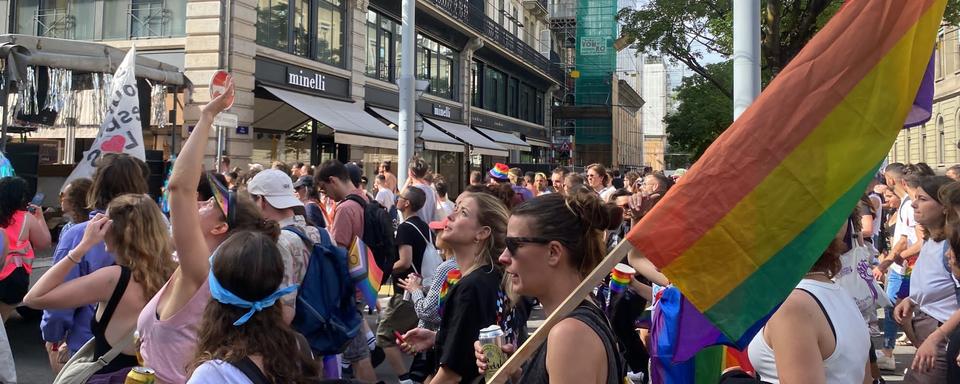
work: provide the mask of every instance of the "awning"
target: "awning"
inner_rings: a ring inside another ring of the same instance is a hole
[[[550,142],[532,138],[528,136],[525,140],[528,144],[532,146],[545,147],[549,148],[553,146]]]
[[[420,136],[424,141],[424,145],[425,149],[431,150],[453,152],[464,152],[464,144],[449,135],[442,132],[432,125],[425,122],[423,125],[423,131]],[[373,112],[395,125],[399,126],[399,112],[374,107],[370,107]]]
[[[334,130],[334,141],[339,144],[375,147],[393,149],[397,149],[397,132],[388,127],[364,110],[361,104],[335,100],[285,90],[261,85],[261,87],[305,114]]]
[[[507,149],[488,139],[482,135],[474,131],[469,127],[465,125],[439,120],[424,118],[424,121],[440,129],[457,138],[462,142],[470,145],[472,154],[476,154],[503,157],[508,157],[509,153]]]
[[[518,137],[512,134],[493,130],[484,128],[474,127],[484,135],[502,146],[508,149],[522,151],[531,151],[530,145]]]

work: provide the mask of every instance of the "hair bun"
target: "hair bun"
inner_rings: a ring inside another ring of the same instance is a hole
[[[617,229],[621,225],[623,212],[621,208],[613,204],[604,203],[595,193],[586,189],[577,189],[570,192],[566,199],[567,204],[573,212],[579,219],[582,228],[604,231]]]

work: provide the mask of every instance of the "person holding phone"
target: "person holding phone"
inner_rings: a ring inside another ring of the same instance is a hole
[[[29,203],[29,185],[23,178],[13,176],[0,179],[0,225],[8,240],[8,250],[3,255],[0,271],[0,315],[4,322],[8,319],[27,292],[34,258],[34,250],[41,250],[51,246],[51,236],[46,224],[42,210],[39,206]]]

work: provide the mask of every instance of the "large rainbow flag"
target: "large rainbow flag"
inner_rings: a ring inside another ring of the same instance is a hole
[[[663,271],[693,305],[729,340],[744,340],[779,305],[819,257],[854,206],[908,118],[929,61],[947,0],[873,0],[849,2],[802,50],[727,131],[722,134],[672,190],[628,235],[629,242]]]
[[[383,275],[382,271],[377,265],[372,252],[361,239],[356,237],[348,253],[348,266],[350,275],[353,279],[357,289],[361,294],[369,307],[375,307]]]

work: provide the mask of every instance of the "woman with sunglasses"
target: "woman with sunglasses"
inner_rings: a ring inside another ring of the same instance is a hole
[[[145,365],[155,370],[158,383],[185,383],[188,377],[186,371],[197,345],[197,334],[201,316],[211,297],[207,280],[210,267],[208,260],[213,251],[233,233],[240,230],[271,232],[277,229],[276,223],[264,221],[254,203],[249,197],[230,192],[211,177],[207,177],[211,198],[197,202],[197,186],[206,173],[202,168],[206,140],[214,117],[225,108],[233,93],[232,82],[224,94],[214,99],[202,108],[201,118],[186,142],[174,166],[168,187],[170,198],[170,217],[173,233],[173,238],[180,266],[141,312],[138,321],[141,354]]]
[[[422,352],[436,345],[439,369],[430,383],[435,384],[470,382],[479,376],[472,354],[472,347],[481,329],[497,323],[498,301],[503,273],[494,258],[503,250],[509,212],[501,201],[488,193],[470,193],[459,196],[454,213],[438,237],[438,242],[444,244],[453,254],[459,269],[449,273],[440,295],[438,307],[441,317],[439,330],[435,332],[417,327],[403,335],[401,348],[408,352]]]
[[[521,295],[535,297],[542,303],[545,313],[552,313],[600,262],[606,254],[604,232],[615,228],[622,222],[622,210],[617,206],[603,203],[595,193],[581,189],[572,191],[567,197],[555,194],[543,196],[522,204],[515,208],[510,218],[505,241],[508,248],[498,257],[516,292]],[[617,341],[607,318],[593,298],[588,298],[550,330],[547,341],[539,347],[522,371],[520,383],[584,383],[613,384],[622,383],[626,375],[626,366],[617,347]],[[485,372],[487,362],[477,341],[474,346],[479,372]],[[509,346],[505,350],[512,350],[514,346]]]

